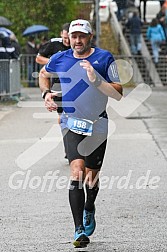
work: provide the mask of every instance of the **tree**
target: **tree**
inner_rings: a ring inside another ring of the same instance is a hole
[[[21,45],[24,45],[26,39],[22,35],[23,31],[29,26],[36,24],[40,24],[45,25],[49,27],[49,37],[59,36],[62,24],[70,21],[76,17],[77,9],[79,5],[79,0],[44,0],[46,1],[40,0],[26,0],[22,1],[18,0],[9,0],[7,1],[0,2],[0,14],[2,17],[6,13],[5,17],[7,17],[13,24],[9,28],[14,32],[18,39]]]

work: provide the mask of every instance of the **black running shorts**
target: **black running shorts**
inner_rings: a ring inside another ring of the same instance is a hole
[[[77,159],[83,159],[85,162],[85,167],[92,169],[100,169],[102,165],[106,148],[107,140],[107,135],[105,134],[95,134],[91,136],[86,136],[79,134],[77,134],[67,129],[63,129],[63,138],[65,147],[65,151],[67,155],[67,157],[69,161],[70,162]]]

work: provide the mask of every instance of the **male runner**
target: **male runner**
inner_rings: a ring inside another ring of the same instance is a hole
[[[90,241],[89,236],[93,234],[96,225],[95,218],[95,200],[99,190],[99,172],[102,166],[107,142],[108,124],[108,120],[106,110],[107,101],[109,96],[119,101],[122,96],[122,87],[119,83],[119,79],[115,62],[112,54],[109,52],[96,47],[91,47],[91,41],[93,36],[91,27],[88,21],[79,19],[71,22],[69,30],[69,34],[71,49],[54,55],[50,59],[47,65],[41,69],[39,77],[39,83],[41,91],[45,94],[45,106],[50,111],[57,110],[57,106],[53,100],[56,94],[51,93],[48,77],[55,72],[59,75],[62,91],[62,100],[63,112],[61,116],[61,127],[65,140],[65,148],[70,165],[71,177],[71,182],[69,190],[69,201],[74,221],[75,228],[74,239],[73,243],[75,247],[85,247]],[[85,184],[86,196],[84,189]]]

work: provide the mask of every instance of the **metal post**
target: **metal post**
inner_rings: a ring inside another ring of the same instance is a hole
[[[99,0],[95,0],[95,6],[96,20],[96,46],[99,47],[99,42],[100,30],[100,26],[99,11]]]

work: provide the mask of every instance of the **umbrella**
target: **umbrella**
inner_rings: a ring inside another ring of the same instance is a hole
[[[27,28],[26,29],[22,34],[23,36],[27,36],[39,33],[48,31],[49,29],[49,28],[43,25],[33,25]]]
[[[0,16],[0,26],[9,26],[13,24],[5,17],[1,16]]]
[[[4,32],[8,34],[8,36],[15,34],[10,30],[4,27],[0,27],[0,32]]]
[[[12,40],[10,41],[14,41],[18,42],[18,41],[14,32],[4,27],[0,27],[0,32],[1,36],[8,37]]]
[[[3,37],[9,37],[9,34],[5,31],[1,31],[0,29],[0,35],[1,39]]]

